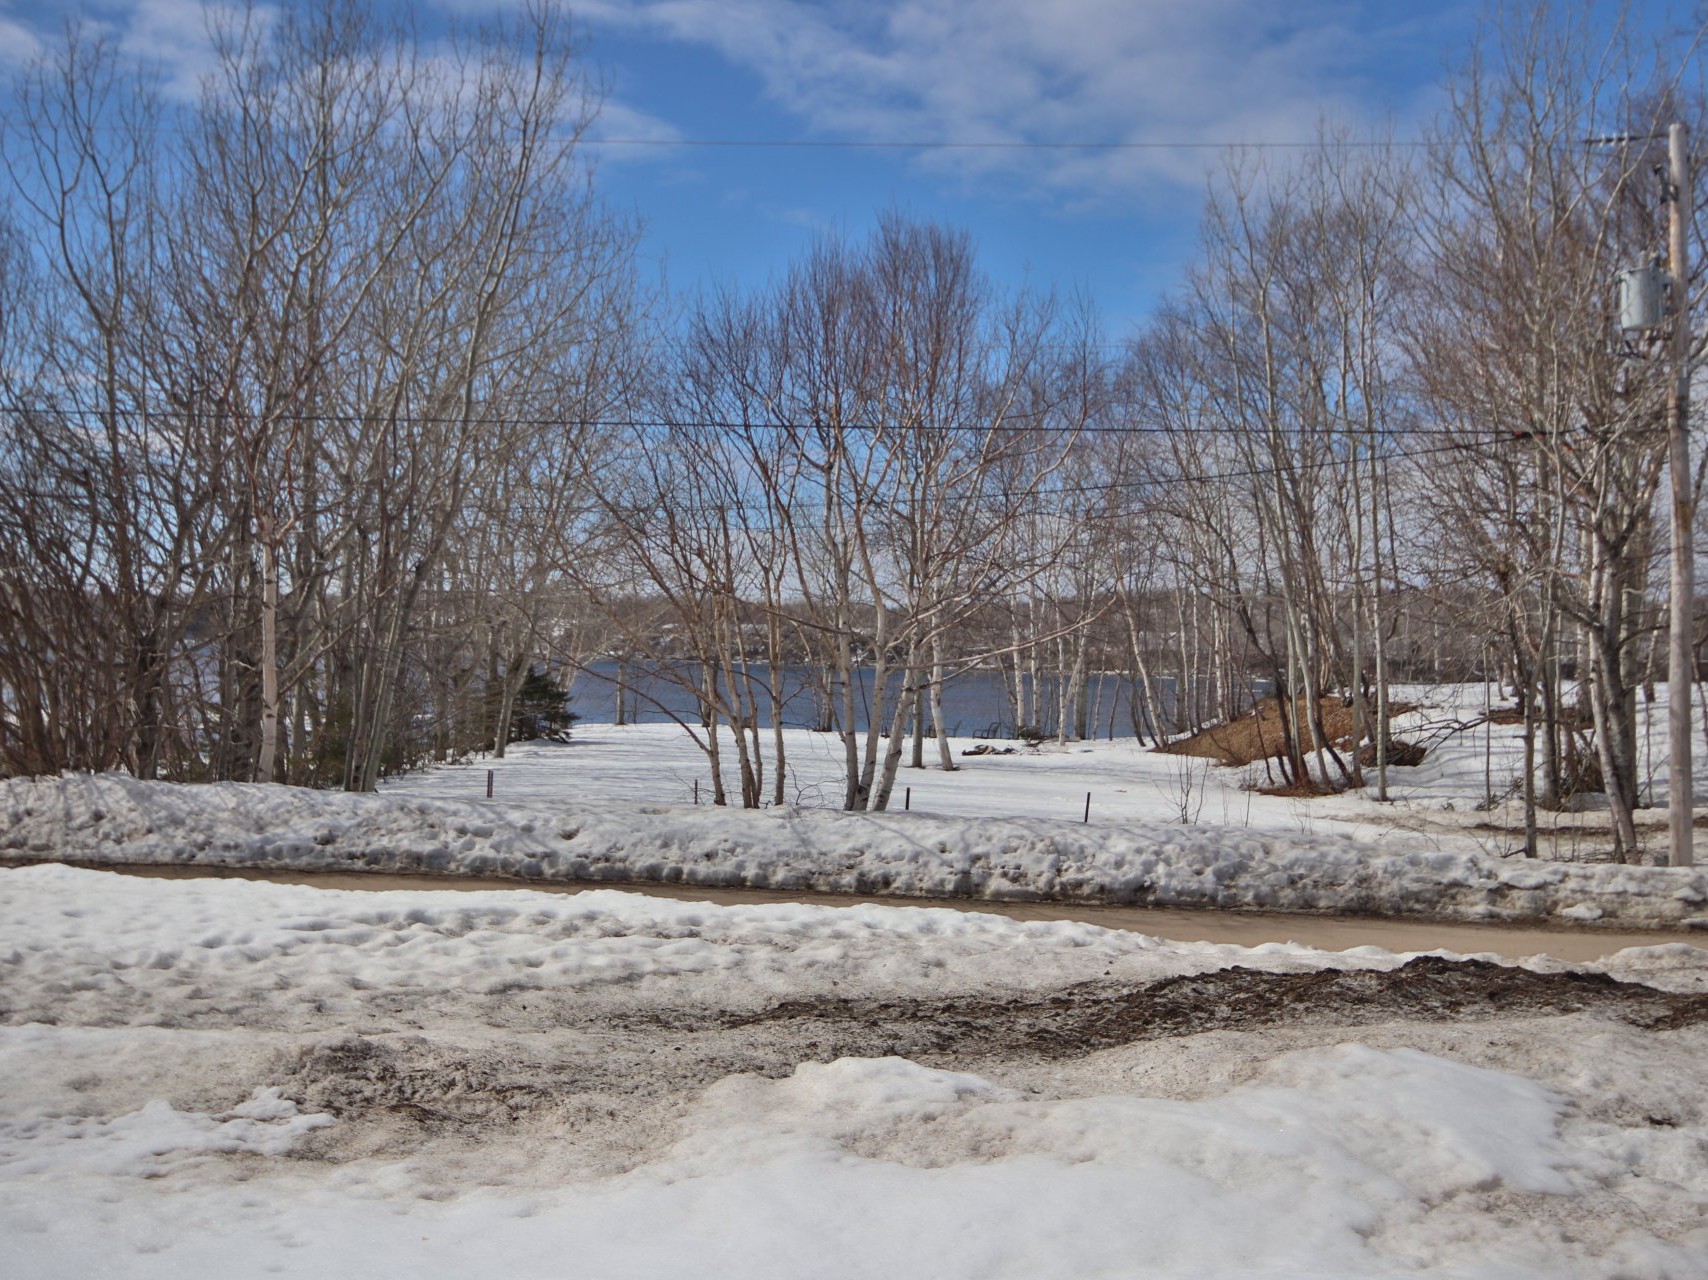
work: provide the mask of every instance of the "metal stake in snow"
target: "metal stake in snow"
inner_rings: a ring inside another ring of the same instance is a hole
[[[911,786],[904,788],[904,811],[910,810],[911,806]]]
[[[494,769],[488,769],[486,779],[486,798],[492,798],[494,794]]]
[[[1084,811],[1082,822],[1087,825],[1089,821],[1089,814],[1091,803],[1091,793],[1087,792],[1086,797]]]

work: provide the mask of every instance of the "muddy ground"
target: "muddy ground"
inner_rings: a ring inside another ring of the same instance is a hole
[[[181,984],[133,980],[0,991],[0,1024],[45,1023],[56,1029],[30,1090],[43,1114],[121,1116],[158,1097],[187,1112],[219,1113],[265,1087],[339,1122],[300,1138],[283,1165],[252,1154],[223,1157],[226,1176],[239,1180],[292,1176],[408,1179],[412,1195],[447,1200],[483,1186],[550,1189],[570,1182],[619,1176],[665,1158],[682,1137],[703,1129],[708,1088],[732,1076],[788,1077],[800,1063],[900,1055],[928,1067],[974,1073],[1025,1098],[1047,1100],[1120,1094],[1187,1100],[1209,1098],[1258,1078],[1284,1054],[1359,1041],[1378,1049],[1413,1049],[1542,1081],[1569,1101],[1569,1124],[1700,1133],[1708,1114],[1698,1066],[1708,1059],[1708,994],[1668,991],[1583,972],[1549,972],[1426,956],[1389,971],[1352,967],[1279,973],[1236,967],[1142,983],[1111,979],[1040,990],[993,986],[919,997],[876,987],[777,1000],[732,985],[632,986],[601,994],[543,986],[474,989],[388,988],[350,980],[345,1003],[327,1006],[261,965],[245,984],[187,971]],[[925,1164],[1001,1158],[977,1126],[918,1134],[864,1118],[849,1134],[853,1154]],[[1609,1190],[1586,1208],[1595,1232],[1609,1240],[1637,1227],[1673,1240],[1693,1229],[1688,1205],[1663,1197],[1639,1204]],[[1489,1212],[1525,1218],[1535,1207],[1491,1205]],[[103,1040],[104,1028],[123,1028],[122,1040]]]
[[[896,1055],[936,1068],[971,1071],[1050,1095],[1095,1092],[1100,1081],[1138,1073],[1161,1092],[1185,1095],[1216,1086],[1221,1046],[1241,1045],[1225,1062],[1260,1061],[1271,1051],[1352,1040],[1419,1047],[1501,1067],[1538,1056],[1537,1042],[1602,1035],[1629,1044],[1654,1036],[1708,1037],[1708,995],[1674,994],[1587,973],[1545,974],[1473,961],[1421,957],[1392,972],[1334,970],[1281,975],[1234,968],[1133,987],[1089,983],[1041,996],[787,1000],[757,1012],[638,1007],[619,1014],[587,1012],[575,999],[537,990],[493,996],[485,1004],[482,1030],[374,1025],[278,1050],[260,1072],[307,1110],[329,1112],[344,1122],[305,1143],[301,1156],[336,1161],[370,1155],[481,1145],[502,1133],[564,1176],[613,1175],[655,1156],[672,1140],[675,1117],[705,1086],[733,1074],[786,1077],[800,1062]],[[1687,1120],[1658,1095],[1635,1121],[1664,1127]]]

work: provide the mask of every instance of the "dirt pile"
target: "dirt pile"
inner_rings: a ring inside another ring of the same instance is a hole
[[[1283,755],[1283,738],[1279,699],[1262,699],[1250,713],[1156,748],[1157,752],[1211,759],[1223,765],[1240,766]],[[1336,697],[1323,701],[1323,717],[1325,732],[1337,748],[1350,749],[1356,724],[1355,707]],[[1423,759],[1423,748],[1396,741],[1393,745],[1402,758],[1392,758],[1389,763],[1416,764]],[[1308,717],[1308,706],[1302,698],[1296,702],[1295,723],[1303,725]],[[1411,704],[1393,703],[1389,713],[1397,717],[1413,709]]]

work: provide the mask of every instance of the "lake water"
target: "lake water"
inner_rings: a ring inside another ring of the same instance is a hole
[[[947,679],[943,690],[944,720],[952,736],[1013,736],[1014,710],[1001,672],[976,668]],[[655,723],[677,718],[692,721],[697,715],[695,700],[687,688],[665,676],[630,667],[627,722]],[[1131,737],[1135,732],[1133,685],[1123,674],[1091,675],[1087,687],[1089,730],[1095,737]],[[597,662],[575,674],[570,708],[588,723],[615,723],[617,716],[618,665],[613,662]],[[828,719],[822,673],[803,665],[784,668],[784,723],[786,727],[826,728]],[[1060,699],[1060,681],[1046,676],[1039,681],[1041,713],[1034,718],[1053,730]],[[858,671],[857,731],[865,731],[872,701],[872,671]],[[1166,711],[1173,694],[1172,680],[1155,682]],[[885,708],[892,708],[901,680],[897,674],[891,681]],[[769,728],[769,696],[763,698],[762,724]]]

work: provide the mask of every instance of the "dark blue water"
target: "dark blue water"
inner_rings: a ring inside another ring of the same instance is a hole
[[[943,691],[944,721],[953,736],[1013,736],[1015,712],[1001,672],[979,668],[948,678]],[[627,723],[661,723],[676,717],[691,722],[697,719],[696,699],[683,685],[662,675],[630,667],[627,697]],[[1135,689],[1125,675],[1093,675],[1087,680],[1088,735],[1095,737],[1135,735]],[[833,727],[822,673],[801,665],[784,669],[784,726],[824,730]],[[616,722],[618,665],[613,662],[597,662],[578,673],[573,680],[571,708],[587,723]],[[1028,693],[1029,706],[1042,709],[1032,717],[1048,735],[1054,736],[1062,682],[1046,676],[1040,679],[1037,700]],[[857,732],[866,730],[872,702],[872,672],[865,668],[857,673]],[[754,669],[760,681],[761,724],[770,728],[769,701],[761,668]],[[900,687],[899,673],[892,678],[884,707],[887,719]],[[1172,680],[1158,681],[1158,694],[1166,703],[1172,696]],[[841,688],[830,692],[836,714],[840,714]]]

